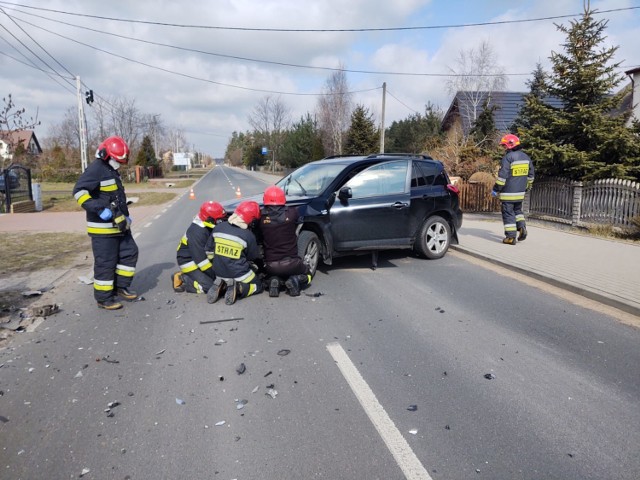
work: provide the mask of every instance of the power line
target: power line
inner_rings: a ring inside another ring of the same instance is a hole
[[[460,28],[509,24],[514,23],[528,23],[578,17],[582,15],[581,13],[542,17],[529,19],[509,20],[490,22],[481,22],[465,24],[458,24],[440,25],[368,28],[326,29],[302,29],[298,28],[292,29],[243,27],[228,27],[191,24],[181,24],[119,18],[77,13],[31,6],[0,1],[1,4],[73,16],[120,22],[170,27],[238,31],[273,32],[325,33],[346,32],[369,32],[392,31],[426,30]],[[640,9],[640,6],[594,11],[594,15],[599,14],[618,12]]]
[[[327,67],[295,64],[283,62],[271,61],[211,52],[168,44],[123,35],[83,26],[50,18],[20,10],[14,9],[17,12],[49,21],[97,33],[151,45],[157,46],[206,55],[237,60],[281,66],[306,69],[329,71],[343,71],[349,73],[402,76],[448,77],[467,76],[463,74],[408,72],[378,71],[346,69],[342,69],[333,67]],[[504,75],[513,76],[529,76],[531,73],[510,73]],[[35,26],[35,25],[19,17],[14,18],[25,23]],[[503,74],[485,74],[484,77],[493,76],[499,76]]]
[[[154,69],[182,77],[205,82],[221,86],[256,92],[296,96],[323,96],[334,95],[330,93],[312,93],[290,92],[276,91],[246,87],[214,81],[209,79],[194,76],[160,67],[136,60],[123,56],[80,41],[42,27],[21,19],[22,22],[57,36],[92,49],[118,58]],[[361,93],[376,90],[382,87],[375,87],[375,88],[346,92],[347,93]]]
[[[10,55],[5,52],[0,51],[0,55],[3,55],[13,60],[26,66],[37,70],[46,74],[54,81],[63,88],[75,96],[76,92],[68,88],[68,86],[60,82],[54,77],[50,75],[50,73],[35,65],[24,62]],[[1,35],[0,38],[6,41]]]

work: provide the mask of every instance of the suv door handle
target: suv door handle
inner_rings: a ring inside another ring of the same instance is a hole
[[[405,208],[408,207],[408,203],[398,202],[396,202],[391,206],[397,209]]]

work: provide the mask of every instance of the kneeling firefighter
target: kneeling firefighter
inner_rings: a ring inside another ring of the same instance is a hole
[[[252,267],[252,262],[260,261],[260,252],[255,235],[251,229],[256,220],[260,219],[260,207],[255,201],[244,201],[239,204],[226,222],[219,223],[213,231],[214,249],[213,267],[217,277],[214,285],[207,294],[207,301],[215,304],[224,292],[226,305],[233,305],[237,298],[245,298],[252,295],[261,293],[263,289],[262,282]]]
[[[269,290],[269,296],[277,297],[283,282],[290,296],[299,296],[301,288],[305,288],[310,284],[312,279],[307,266],[298,255],[297,238],[297,230],[299,219],[299,210],[295,207],[287,207],[285,194],[283,190],[276,186],[270,186],[265,191],[263,195],[264,212],[259,223],[262,236],[264,249],[265,272],[272,277],[268,280]]]
[[[131,220],[128,209],[125,192],[118,170],[122,164],[127,164],[130,151],[125,141],[121,137],[113,136],[104,140],[97,149],[96,158],[80,176],[73,190],[73,194],[77,202],[86,212],[87,230],[91,240],[94,259],[94,296],[99,308],[110,310],[122,309],[122,304],[117,300],[117,296],[129,301],[137,299],[137,294],[129,288],[135,273],[138,256],[138,248],[130,230]]]
[[[227,215],[221,203],[209,201],[202,204],[198,213],[181,239],[177,249],[177,261],[180,271],[173,274],[172,279],[173,287],[175,292],[207,293],[212,286],[216,276],[211,262],[207,253],[207,244],[211,237],[212,232],[216,224]]]

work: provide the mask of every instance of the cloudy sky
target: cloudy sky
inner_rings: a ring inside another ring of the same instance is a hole
[[[0,2],[0,65],[3,97],[11,93],[16,104],[32,115],[37,111],[41,124],[35,132],[44,139],[69,108],[77,108],[75,76],[80,76],[85,90],[91,88],[97,96],[107,99],[118,97],[134,100],[141,113],[160,116],[166,127],[183,129],[191,146],[214,157],[223,157],[231,132],[251,130],[247,119],[258,103],[266,97],[279,98],[289,108],[293,121],[314,110],[329,76],[342,64],[355,103],[363,105],[381,121],[383,82],[387,87],[385,125],[423,111],[428,101],[446,111],[452,99],[446,88],[446,77],[461,52],[477,47],[484,41],[489,42],[508,78],[507,90],[526,91],[525,83],[538,62],[548,69],[550,52],[561,52],[564,36],[554,24],[570,24],[569,16],[583,12],[583,0],[175,0],[29,0]],[[607,18],[607,43],[619,46],[615,60],[622,63],[621,72],[640,65],[640,0],[591,0],[591,7],[604,12],[596,18]]]

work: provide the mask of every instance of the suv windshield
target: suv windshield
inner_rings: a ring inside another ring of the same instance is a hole
[[[276,185],[283,189],[286,195],[295,196],[316,196],[323,192],[336,177],[345,167],[345,165],[333,163],[327,164],[316,163],[303,166],[293,172],[276,183]]]

